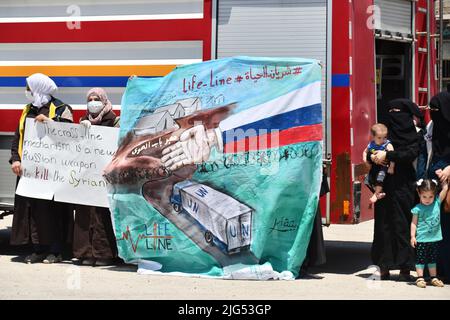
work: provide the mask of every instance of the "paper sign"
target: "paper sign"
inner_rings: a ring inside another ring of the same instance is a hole
[[[108,207],[107,190],[107,183],[103,177],[103,170],[111,160],[116,151],[119,130],[115,128],[99,126],[86,127],[81,125],[50,121],[42,123],[36,122],[32,119],[27,119],[23,142],[22,165],[23,172],[16,193],[20,195],[35,198],[45,199],[68,203]]]

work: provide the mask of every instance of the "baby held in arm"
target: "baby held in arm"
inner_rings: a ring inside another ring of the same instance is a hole
[[[368,187],[374,192],[370,200],[371,204],[375,203],[377,200],[382,199],[386,195],[383,191],[383,184],[387,173],[393,175],[395,166],[393,162],[390,162],[389,165],[375,164],[370,157],[380,151],[393,151],[394,149],[390,141],[387,139],[388,131],[387,127],[383,124],[377,123],[371,127],[371,133],[372,139],[363,152],[363,161],[369,168],[369,173],[366,180]]]

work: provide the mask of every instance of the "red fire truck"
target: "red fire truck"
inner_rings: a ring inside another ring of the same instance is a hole
[[[35,72],[42,72],[52,77],[59,86],[58,97],[75,108],[75,119],[79,118],[85,108],[85,95],[88,89],[95,86],[105,87],[117,111],[128,77],[133,74],[150,77],[164,76],[178,65],[194,62],[237,55],[316,58],[323,62],[324,159],[328,169],[331,191],[321,203],[324,224],[341,223],[356,223],[373,218],[373,212],[368,207],[368,191],[361,185],[365,171],[362,161],[362,153],[369,140],[369,127],[384,116],[381,106],[391,99],[400,97],[411,98],[423,107],[436,91],[437,83],[435,73],[435,38],[434,1],[417,0],[165,0],[126,1],[122,0],[80,0],[76,6],[67,0],[44,1],[40,0],[2,0],[0,15],[0,203],[10,203],[14,192],[15,179],[7,162],[12,134],[16,127],[24,102],[25,77]]]

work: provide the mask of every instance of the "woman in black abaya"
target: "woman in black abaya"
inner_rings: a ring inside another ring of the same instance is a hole
[[[425,168],[421,168],[424,175],[422,178],[436,179],[442,182],[450,179],[450,92],[441,92],[430,100],[430,114],[433,122],[433,126],[431,132],[431,137],[432,144],[430,157],[426,157],[430,160],[429,166],[425,167],[426,163],[422,163]],[[450,283],[450,195],[448,194],[441,209],[441,226],[443,238],[439,246],[438,263],[438,273],[440,277],[445,277],[446,282]]]
[[[423,141],[414,124],[414,116],[420,119],[420,123],[423,123],[423,117],[417,105],[406,99],[397,99],[390,102],[387,107],[388,115],[386,125],[389,131],[389,138],[394,147],[394,151],[380,151],[371,156],[373,162],[379,164],[394,162],[395,166],[394,175],[387,175],[384,184],[384,189],[386,193],[386,197],[376,202],[375,207],[375,219],[374,238],[372,248],[372,257],[373,263],[379,266],[382,280],[390,279],[390,270],[400,269],[400,281],[410,281],[410,271],[414,266],[414,251],[410,244],[410,227],[412,216],[411,211],[415,203],[415,189],[416,175],[413,163],[418,156]]]

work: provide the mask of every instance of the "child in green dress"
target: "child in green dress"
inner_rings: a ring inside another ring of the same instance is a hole
[[[438,184],[436,180],[424,180],[422,179],[417,182],[417,189],[420,199],[420,204],[416,205],[411,211],[413,215],[411,226],[411,244],[416,250],[416,270],[418,277],[416,281],[416,285],[421,288],[426,288],[426,283],[423,277],[425,267],[427,266],[431,279],[431,285],[438,287],[444,287],[443,282],[436,277],[436,262],[438,250],[438,242],[442,240],[442,235],[440,223],[440,216],[441,202],[445,199],[448,189],[448,182],[442,183],[442,190],[437,198],[436,196],[438,189]]]

